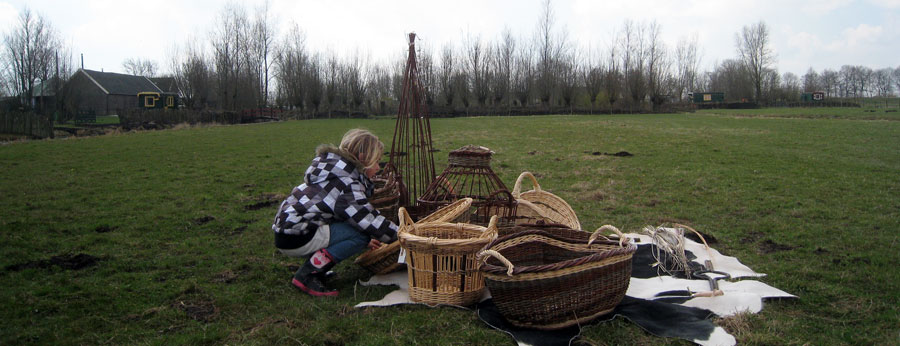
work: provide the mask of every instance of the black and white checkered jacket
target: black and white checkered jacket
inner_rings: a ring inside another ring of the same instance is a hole
[[[323,145],[317,148],[317,155],[305,172],[304,183],[294,188],[289,196],[283,201],[278,210],[272,228],[275,233],[275,246],[281,249],[296,249],[308,243],[313,237],[319,227],[336,222],[347,222],[371,237],[388,244],[397,239],[397,226],[378,212],[368,200],[374,190],[374,184],[365,176],[363,165],[348,153],[332,146]]]

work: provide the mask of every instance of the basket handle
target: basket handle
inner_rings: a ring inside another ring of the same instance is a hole
[[[494,250],[483,250],[476,256],[480,259],[485,263],[487,262],[488,256],[494,257],[504,264],[507,268],[507,275],[512,276],[514,268],[514,265],[500,253]]]
[[[619,247],[623,246],[623,243],[628,243],[630,240],[626,237],[624,235],[619,229],[611,225],[604,225],[599,228],[590,236],[587,246],[590,246],[598,237],[602,237],[608,240],[610,239],[601,235],[601,231],[609,230],[613,231],[619,238]]]
[[[494,214],[491,218],[487,227],[480,237],[481,238],[496,238],[498,234],[498,216]]]
[[[541,187],[532,173],[527,171],[523,171],[517,179],[513,189],[512,194],[514,198],[518,199],[521,193],[521,187],[523,179],[527,177],[531,179],[535,191],[542,191]]]
[[[400,207],[398,211],[399,226],[399,230],[402,231],[406,228],[410,226],[414,226],[414,223],[405,207]]]

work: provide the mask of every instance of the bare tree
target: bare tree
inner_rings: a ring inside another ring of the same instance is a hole
[[[442,49],[440,69],[438,75],[438,81],[445,106],[452,106],[456,95],[453,84],[453,77],[456,70],[452,43],[446,43]]]
[[[807,72],[803,75],[802,80],[802,90],[807,92],[811,92],[818,91],[822,89],[821,77],[813,68],[809,68]]]
[[[171,60],[173,72],[176,82],[183,94],[182,101],[187,108],[192,109],[200,109],[209,107],[214,105],[213,95],[215,95],[214,84],[215,77],[213,69],[212,63],[204,53],[198,42],[186,43],[184,50],[177,50]]]
[[[537,93],[541,101],[544,106],[549,106],[552,98],[557,87],[558,77],[558,64],[566,46],[564,33],[557,36],[555,25],[555,13],[552,6],[551,0],[545,0],[542,5],[542,11],[539,20],[534,44],[537,51],[537,64],[536,68],[537,76]]]
[[[892,78],[894,85],[899,93],[900,91],[900,66],[899,66],[893,70],[892,74]]]
[[[556,64],[557,70],[559,90],[559,94],[564,106],[569,108],[570,115],[574,110],[574,103],[577,96],[577,92],[579,88],[579,76],[580,74],[578,61],[580,60],[578,50],[571,50],[562,56]]]
[[[595,56],[593,50],[589,50],[589,52],[581,64],[580,70],[582,77],[585,92],[588,94],[588,98],[590,102],[590,113],[593,114],[593,110],[599,94],[602,88],[606,76],[605,67],[602,60]]]
[[[488,55],[479,35],[466,34],[464,41],[465,57],[466,72],[469,84],[471,88],[471,92],[478,104],[484,106],[489,95],[489,91],[486,79],[486,58]]]
[[[668,87],[670,83],[669,77],[672,75],[669,73],[670,61],[665,45],[661,39],[661,26],[655,21],[651,22],[646,32],[646,52],[644,55],[646,59],[647,83],[650,99],[655,112],[664,102],[669,93]]]
[[[747,71],[755,90],[755,99],[758,103],[762,99],[764,78],[766,73],[775,63],[776,59],[775,55],[770,46],[769,28],[763,21],[748,26],[744,26],[741,32],[735,36],[736,45],[739,57],[744,67]]]
[[[158,68],[158,64],[153,60],[138,58],[127,58],[122,64],[123,69],[129,74],[139,76],[143,76],[149,78],[156,77]]]
[[[511,102],[510,97],[510,93],[512,86],[512,74],[516,50],[516,41],[510,29],[507,26],[502,32],[500,40],[493,50],[493,64],[494,76],[492,86],[494,102],[496,104],[505,103],[507,110],[507,114],[509,114]]]
[[[346,63],[343,69],[343,84],[347,87],[346,98],[352,108],[358,108],[364,103],[367,92],[366,88],[368,84],[366,80],[367,75],[364,73],[367,71],[368,59],[363,58],[359,52],[355,52]]]
[[[675,50],[675,73],[676,83],[675,94],[680,100],[684,100],[690,92],[697,91],[698,83],[700,58],[698,44],[698,38],[696,34],[691,37],[680,39]]]
[[[9,66],[11,71],[7,77],[12,94],[19,96],[20,103],[27,109],[31,109],[31,100],[33,99],[35,83],[49,81],[51,77],[57,74],[56,69],[58,58],[58,48],[63,45],[51,23],[43,16],[33,14],[30,9],[26,8],[19,14],[18,21],[9,32],[4,35],[4,43],[3,58]]]
[[[306,76],[309,68],[309,58],[306,47],[306,36],[296,23],[291,23],[288,31],[276,49],[274,63],[274,75],[277,86],[277,95],[278,103],[291,108],[298,109],[303,113],[307,80]]]
[[[618,40],[617,36],[614,34],[609,47],[606,74],[604,81],[604,89],[607,103],[611,112],[612,107],[619,98],[621,94],[622,87],[621,83],[622,79],[620,64]]]
[[[795,74],[790,72],[786,72],[782,75],[781,82],[781,96],[782,100],[789,102],[793,102],[798,100],[801,90],[801,83],[800,78]]]
[[[893,87],[893,83],[892,79],[893,69],[887,67],[874,71],[872,79],[872,83],[875,94],[880,97],[889,97],[892,93]]]
[[[526,44],[517,49],[517,54],[514,60],[514,65],[512,83],[513,93],[520,106],[529,106],[534,95],[537,74],[536,69],[534,52],[532,48]]]
[[[830,69],[826,69],[822,72],[821,79],[822,87],[823,87],[828,97],[834,97],[838,96],[839,84],[840,78],[839,73],[835,71]]]
[[[257,10],[255,20],[253,26],[253,34],[254,38],[252,43],[255,55],[254,59],[257,71],[258,84],[260,85],[260,93],[262,97],[262,106],[268,105],[269,97],[269,89],[272,54],[275,44],[277,23],[270,13],[270,1],[266,0]]]

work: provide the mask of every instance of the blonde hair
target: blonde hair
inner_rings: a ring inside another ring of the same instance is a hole
[[[383,154],[384,145],[377,136],[366,130],[357,128],[358,129],[352,129],[345,133],[341,141],[339,148],[353,155],[367,168],[373,167],[378,164]]]

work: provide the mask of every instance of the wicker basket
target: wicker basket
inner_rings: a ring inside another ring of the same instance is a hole
[[[530,208],[527,204],[522,212],[517,210],[517,215],[531,217],[538,215],[545,218],[549,221],[565,225],[573,229],[582,229],[576,214],[570,205],[561,198],[547,191],[543,191],[532,173],[526,171],[520,174],[514,186],[512,193],[513,197],[519,200],[525,200],[531,203],[534,208]],[[534,189],[526,192],[521,192],[522,181],[526,177],[530,178],[533,185]]]
[[[355,263],[361,266],[374,274],[384,274],[393,272],[403,268],[406,265],[398,262],[399,255],[401,247],[399,241],[389,244],[385,244],[377,249],[367,251],[356,258]],[[449,222],[464,219],[472,203],[472,198],[464,198],[440,209],[420,220],[420,222]],[[406,213],[405,216],[400,220],[399,225],[401,228],[413,223]]]
[[[525,221],[530,219],[517,219],[523,222],[518,222],[514,225],[504,226],[498,227],[498,237],[501,237],[512,234],[526,231],[539,230],[575,240],[582,243],[587,242],[593,233],[581,230],[573,229],[565,225],[551,222],[546,220],[532,219],[530,223],[525,223]]]
[[[491,242],[479,254],[479,258],[485,262],[481,269],[485,276],[485,281],[501,314],[514,326],[548,330],[562,328],[586,322],[601,315],[611,312],[624,296],[630,280],[632,256],[637,247],[612,226],[604,226],[597,230],[586,243],[568,237],[538,230],[525,231],[501,237]],[[610,229],[619,234],[619,240],[596,240],[604,229]]]
[[[430,222],[406,225],[400,229],[400,244],[407,252],[407,262],[410,300],[431,305],[444,304],[464,306],[477,302],[484,292],[484,284],[483,273],[479,271],[480,261],[476,260],[476,255],[481,248],[496,238],[497,231],[496,227],[497,217],[494,216],[487,227],[461,223]],[[399,213],[401,218],[407,217],[405,209],[401,208]]]
[[[372,180],[375,185],[375,189],[373,194],[369,201],[382,215],[393,222],[398,223],[398,217],[397,213],[399,206],[401,191],[401,184],[392,166],[388,163],[380,173],[375,176]]]

